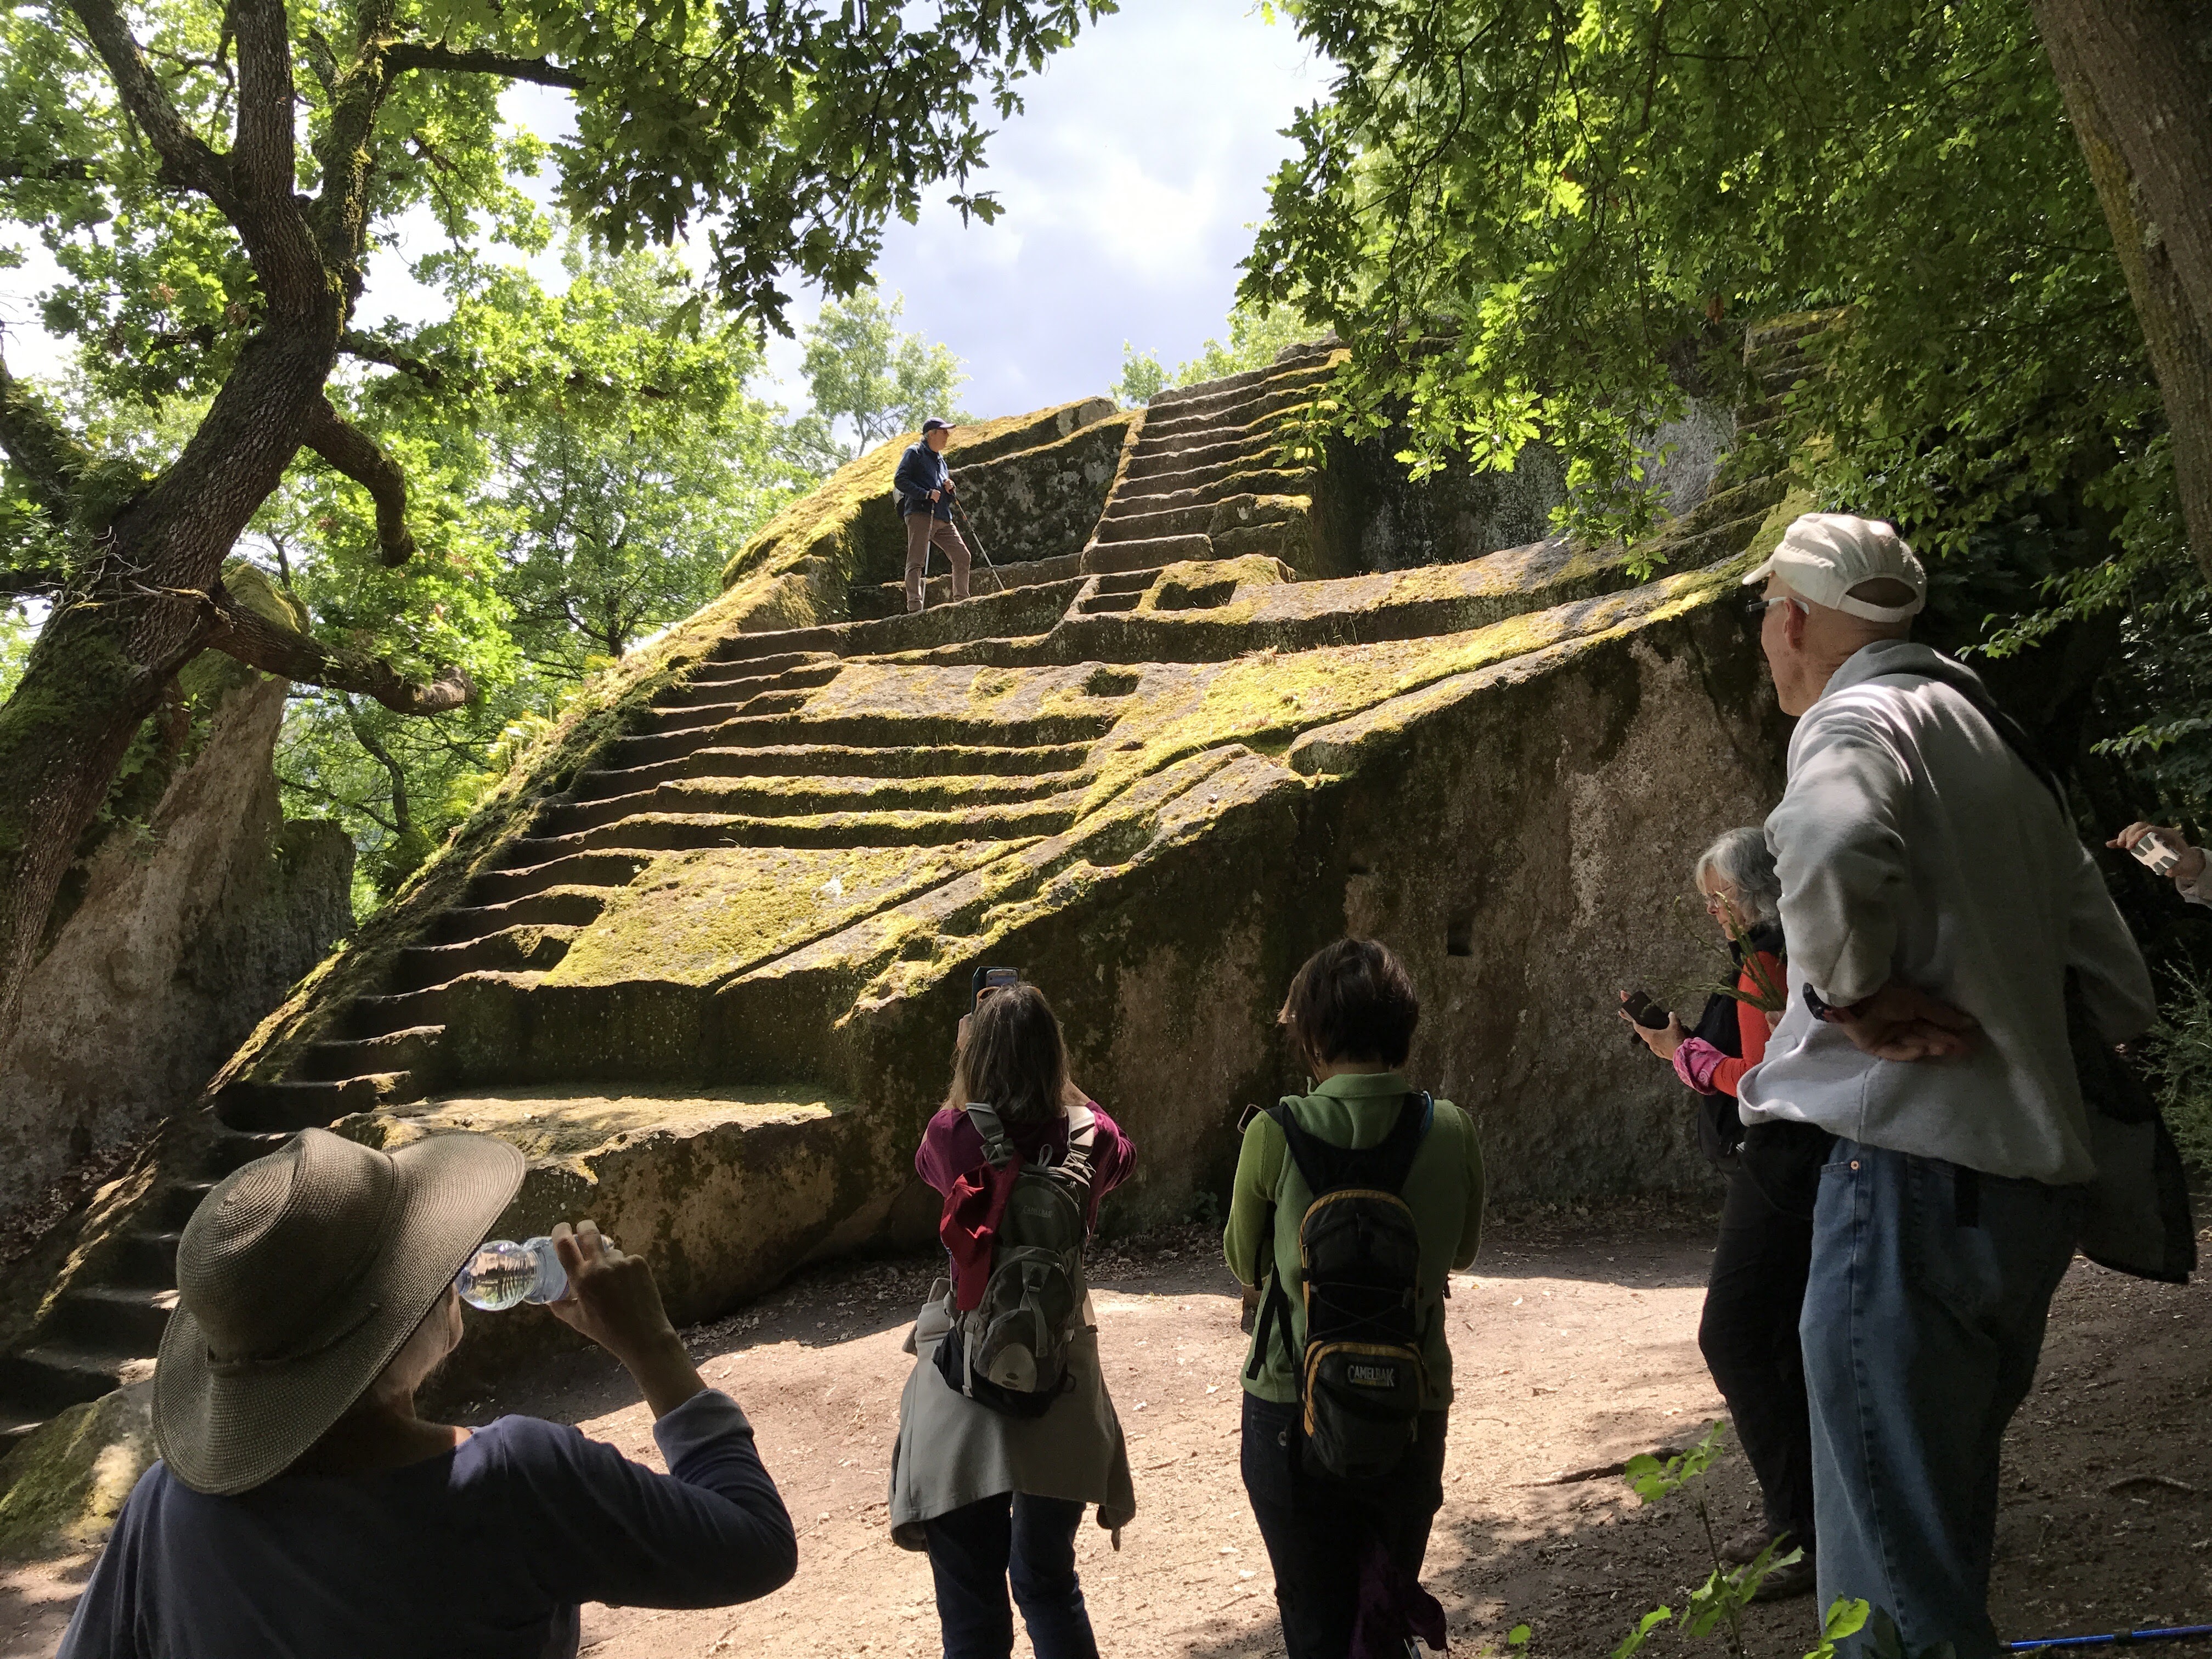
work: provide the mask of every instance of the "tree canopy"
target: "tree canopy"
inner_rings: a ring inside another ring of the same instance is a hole
[[[158,0],[126,12],[108,0],[38,0],[0,11],[0,215],[40,238],[65,275],[46,304],[46,325],[79,345],[82,372],[96,401],[143,410],[181,441],[136,454],[0,369],[0,592],[41,595],[54,606],[0,715],[0,1023],[4,1023],[70,860],[137,730],[193,655],[213,647],[263,669],[414,714],[464,707],[477,690],[445,611],[486,602],[441,490],[471,463],[448,432],[412,430],[384,442],[364,418],[405,381],[462,404],[510,391],[497,340],[357,317],[368,273],[411,214],[438,226],[458,284],[489,244],[544,239],[527,180],[549,167],[560,213],[612,253],[690,236],[702,283],[676,307],[675,333],[696,327],[710,299],[736,323],[781,327],[793,280],[849,294],[871,270],[889,216],[909,217],[940,183],[963,212],[991,218],[997,203],[970,185],[991,121],[1018,108],[1018,84],[1113,0],[927,0],[917,6],[737,0],[615,10],[555,0]],[[374,619],[386,655],[348,635],[311,635],[240,603],[224,587],[222,564],[266,503],[321,467],[340,478],[332,503],[351,525],[356,614]],[[501,92],[518,82],[562,89],[574,101],[574,135],[546,144],[502,118]]]
[[[951,349],[897,328],[904,307],[903,296],[894,295],[888,303],[872,290],[863,290],[844,304],[828,301],[806,331],[803,370],[811,391],[815,415],[823,423],[815,441],[833,464],[841,464],[934,416],[961,424],[969,418],[955,402],[957,387],[967,379]],[[830,427],[840,417],[851,422],[857,442],[848,446],[836,441]]]
[[[2146,672],[2105,725],[2112,742],[2144,744],[2212,708],[2212,684],[2178,643],[2202,628],[2204,604],[2175,503],[2171,437],[2127,280],[2063,99],[2027,9],[1984,0],[1934,9],[1894,0],[1809,7],[1589,0],[1567,9],[1518,0],[1287,0],[1300,33],[1340,68],[1330,97],[1301,112],[1240,292],[1248,304],[1293,303],[1352,347],[1340,397],[1352,431],[1402,430],[1404,461],[1418,473],[1456,455],[1500,470],[1539,440],[1566,459],[1571,525],[1599,537],[1638,532],[1653,515],[1638,450],[1691,392],[1744,392],[1743,325],[1808,310],[1834,315],[1816,343],[1824,370],[1788,396],[1781,425],[1758,441],[1783,447],[1820,503],[1889,517],[1933,556],[1954,611],[1973,611],[1984,645],[2023,645],[2081,616],[2125,617],[2120,666],[2151,650],[2172,672],[2149,707]]]

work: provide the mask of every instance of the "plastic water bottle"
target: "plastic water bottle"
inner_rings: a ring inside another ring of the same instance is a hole
[[[519,1243],[501,1239],[488,1240],[479,1247],[459,1275],[457,1285],[461,1299],[479,1309],[494,1311],[504,1310],[523,1303],[543,1304],[560,1299],[567,1291],[567,1278],[550,1238],[540,1236]]]

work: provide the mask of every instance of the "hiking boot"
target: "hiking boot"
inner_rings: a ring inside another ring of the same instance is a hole
[[[1782,1601],[1810,1595],[1816,1589],[1815,1562],[1808,1555],[1795,1562],[1770,1571],[1761,1581],[1753,1597],[1753,1601],[1763,1602]]]
[[[1722,1559],[1729,1565],[1749,1565],[1777,1535],[1765,1524],[1756,1524],[1744,1529],[1724,1545],[1721,1552]]]

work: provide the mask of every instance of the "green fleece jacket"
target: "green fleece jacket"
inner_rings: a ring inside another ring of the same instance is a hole
[[[1479,1248],[1485,1188],[1484,1163],[1472,1121],[1449,1102],[1436,1100],[1433,1121],[1401,1194],[1413,1213],[1422,1247],[1419,1288],[1427,1384],[1424,1408],[1441,1408],[1452,1399],[1451,1357],[1442,1314],[1447,1273],[1473,1265]],[[1273,1207],[1273,1252],[1291,1310],[1290,1352],[1304,1348],[1304,1325],[1298,1229],[1313,1194],[1290,1157],[1285,1135],[1271,1116],[1255,1116],[1243,1138],[1224,1238],[1224,1258],[1240,1281],[1249,1286],[1264,1278],[1265,1264],[1255,1264],[1271,1204]],[[1334,1076],[1310,1095],[1285,1101],[1299,1127],[1331,1145],[1362,1149],[1380,1143],[1393,1127],[1409,1085],[1400,1073]],[[1287,1404],[1298,1398],[1295,1371],[1279,1333],[1271,1331],[1257,1376],[1252,1376],[1247,1348],[1245,1389],[1264,1400]]]

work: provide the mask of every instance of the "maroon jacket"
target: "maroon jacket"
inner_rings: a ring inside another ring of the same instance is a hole
[[[989,1269],[993,1239],[1015,1175],[1024,1163],[1060,1160],[1066,1154],[1069,1129],[1065,1115],[1043,1123],[1007,1126],[1018,1157],[1002,1170],[990,1169],[980,1133],[963,1111],[948,1105],[933,1115],[915,1157],[917,1174],[947,1200],[939,1231],[951,1258],[958,1306],[963,1310],[978,1305]],[[1134,1164],[1134,1147],[1117,1125],[1094,1103],[1093,1170],[1085,1223],[1095,1227],[1099,1200],[1126,1179]]]

